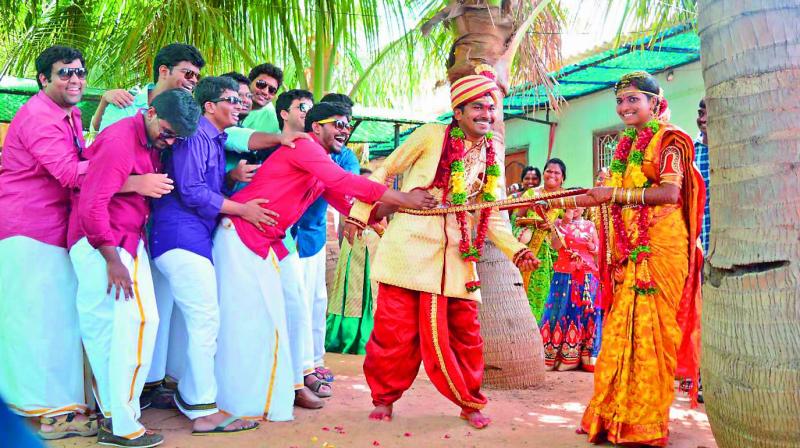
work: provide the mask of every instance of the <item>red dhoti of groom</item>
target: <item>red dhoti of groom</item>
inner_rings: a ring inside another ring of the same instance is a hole
[[[439,392],[467,412],[484,407],[488,399],[479,391],[482,381],[484,364],[482,352],[483,345],[478,318],[478,302],[411,290],[380,283],[373,332],[367,345],[364,372],[371,391],[374,405],[392,405],[411,386],[423,361],[428,376]]]

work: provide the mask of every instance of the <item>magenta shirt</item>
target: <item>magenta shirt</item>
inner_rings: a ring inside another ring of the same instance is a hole
[[[85,152],[91,163],[87,171],[81,190],[73,193],[73,208],[70,215],[68,242],[69,248],[85,236],[94,248],[102,246],[122,247],[136,259],[138,245],[144,234],[144,229],[149,213],[148,199],[137,193],[117,193],[130,175],[138,175],[159,172],[159,151],[149,146],[142,113],[119,121],[101,131],[93,143]]]
[[[69,113],[63,110],[41,90],[22,106],[12,120],[3,147],[0,180],[0,240],[15,236],[25,236],[50,245],[67,247],[67,230],[71,191],[79,187],[88,166],[88,161],[80,161],[79,154],[85,144],[82,133],[80,109],[73,107]]]
[[[230,217],[242,242],[252,251],[261,257],[266,258],[271,247],[281,260],[288,252],[282,243],[287,228],[294,224],[316,199],[321,196],[342,213],[348,214],[352,204],[349,198],[354,197],[364,202],[375,203],[388,188],[384,185],[373,182],[364,177],[347,172],[336,164],[328,153],[316,142],[303,139],[295,141],[296,148],[280,146],[261,166],[250,183],[230,198],[237,202],[244,203],[257,198],[270,200],[263,206],[279,214],[277,226],[264,226],[265,232],[259,231],[254,225],[239,217]]]

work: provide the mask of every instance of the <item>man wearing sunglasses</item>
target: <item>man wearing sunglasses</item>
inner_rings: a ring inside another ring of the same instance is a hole
[[[89,436],[97,433],[97,421],[88,418],[83,385],[83,359],[75,300],[76,280],[67,250],[67,227],[70,204],[70,193],[81,185],[89,162],[81,159],[84,148],[80,111],[75,105],[81,100],[85,87],[86,70],[81,52],[71,47],[51,46],[36,58],[35,64],[40,91],[23,105],[12,120],[4,142],[3,170],[0,174],[0,322],[0,393],[14,412],[27,417],[40,417],[40,435],[50,440],[76,435]]]
[[[191,93],[200,79],[200,70],[204,67],[205,62],[199,50],[190,44],[174,43],[161,48],[156,54],[153,65],[153,83],[147,84],[143,90],[138,91],[132,89],[133,95],[128,91],[120,89],[110,90],[104,94],[93,117],[92,122],[94,128],[100,131],[123,118],[132,116],[142,109],[147,109],[153,98],[163,91],[176,88],[181,88]]]
[[[347,123],[347,109],[339,104],[319,103],[306,114],[305,130],[313,133],[313,141],[297,140],[295,148],[280,146],[259,170],[250,184],[232,196],[233,200],[243,202],[265,197],[277,214],[277,224],[262,230],[240,217],[225,216],[217,229],[214,239],[214,249],[221,315],[216,362],[218,376],[220,405],[240,415],[262,416],[271,421],[292,420],[295,380],[288,338],[285,304],[277,260],[286,257],[288,251],[282,242],[287,230],[318,197],[323,196],[334,206],[345,211],[349,208],[348,195],[370,202],[380,201],[412,208],[429,208],[435,206],[435,199],[425,192],[400,193],[343,170],[332,161],[329,154],[339,148],[348,131],[345,127],[337,130],[335,122]]]
[[[265,63],[252,68],[248,76],[250,80],[250,90],[253,95],[253,107],[251,111],[242,123],[243,127],[269,133],[280,133],[275,108],[272,102],[283,81],[283,71],[273,64]]]
[[[285,301],[288,336],[293,367],[295,390],[295,406],[317,410],[325,405],[321,398],[331,396],[331,387],[328,383],[318,380],[314,375],[314,356],[310,310],[306,302],[307,288],[303,278],[300,257],[292,236],[288,232],[283,244],[289,253],[279,263],[281,282]],[[284,133],[293,132],[303,132],[305,128],[305,119],[309,110],[313,107],[313,94],[307,90],[293,89],[280,94],[275,102],[279,125]]]
[[[218,408],[214,360],[217,349],[220,309],[218,305],[215,269],[219,267],[219,260],[212,256],[212,235],[221,213],[239,217],[261,230],[275,224],[275,213],[263,207],[265,199],[255,198],[240,202],[229,199],[225,196],[236,180],[244,180],[239,169],[226,174],[224,147],[227,136],[225,130],[238,122],[241,102],[236,81],[226,77],[207,77],[202,79],[195,89],[195,99],[203,111],[195,134],[174,144],[165,163],[165,170],[175,182],[175,192],[154,202],[150,242],[154,264],[169,286],[170,297],[158,297],[161,316],[172,315],[172,299],[182,313],[186,334],[187,347],[169,347],[168,356],[177,363],[185,365],[185,372],[181,375],[175,400],[181,412],[193,421],[193,433],[235,432],[253,429],[258,425],[235,418]],[[253,381],[248,377],[239,377],[239,381]],[[167,336],[159,332],[158,337]]]
[[[297,248],[301,263],[302,275],[301,283],[305,285],[306,301],[310,314],[310,319],[313,355],[311,361],[314,372],[305,377],[304,383],[320,396],[326,396],[331,394],[333,375],[324,365],[327,301],[326,272],[326,239],[328,202],[323,198],[318,198],[301,217],[292,228],[292,234],[297,242]],[[345,170],[354,174],[360,174],[360,166],[357,156],[346,145],[332,147],[330,154],[333,161]],[[347,116],[351,117],[353,101],[345,94],[329,93],[323,97],[322,102],[334,102],[344,105],[347,109]],[[298,112],[290,108],[289,117]],[[278,103],[279,115],[285,115],[280,110],[280,96]],[[295,126],[305,126],[302,121]]]
[[[146,430],[140,422],[139,399],[146,377],[152,356],[159,319],[148,257],[144,241],[144,227],[150,211],[147,197],[119,191],[129,176],[158,172],[160,168],[160,153],[178,139],[190,137],[196,129],[201,109],[185,89],[172,89],[161,93],[153,99],[147,112],[123,119],[103,130],[84,154],[91,162],[80,192],[74,191],[68,236],[71,257],[78,281],[77,303],[82,341],[94,374],[99,407],[106,418],[99,429],[98,442],[107,445],[125,447],[153,447],[164,441],[162,436]]]

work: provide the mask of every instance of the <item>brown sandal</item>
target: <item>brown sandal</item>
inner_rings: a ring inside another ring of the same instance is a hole
[[[88,437],[97,435],[98,431],[98,424],[96,415],[89,416],[87,420],[83,421],[75,421],[75,412],[55,417],[40,417],[40,424],[53,426],[53,430],[45,432],[40,429],[37,436],[45,440],[56,440],[75,436]]]

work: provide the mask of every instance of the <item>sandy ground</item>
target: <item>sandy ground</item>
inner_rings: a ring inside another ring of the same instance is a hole
[[[280,423],[263,423],[258,430],[235,435],[198,437],[190,435],[190,422],[176,411],[144,410],[143,421],[147,427],[165,435],[164,447],[259,447],[282,448],[405,447],[416,448],[439,447],[546,447],[554,448],[589,447],[585,436],[574,434],[592,388],[592,375],[584,372],[555,372],[547,374],[545,384],[539,389],[507,391],[485,390],[490,402],[485,411],[494,421],[489,428],[480,431],[469,428],[458,416],[459,409],[438,393],[422,371],[414,385],[395,406],[393,422],[373,422],[366,419],[371,407],[369,391],[361,370],[363,356],[329,354],[326,359],[336,375],[333,397],[326,400],[326,407],[317,411],[297,409],[294,422]],[[687,397],[679,395],[671,411],[671,428],[670,447],[689,448],[716,448],[703,406],[691,411]],[[54,447],[95,447],[95,438],[74,438],[50,443]]]

